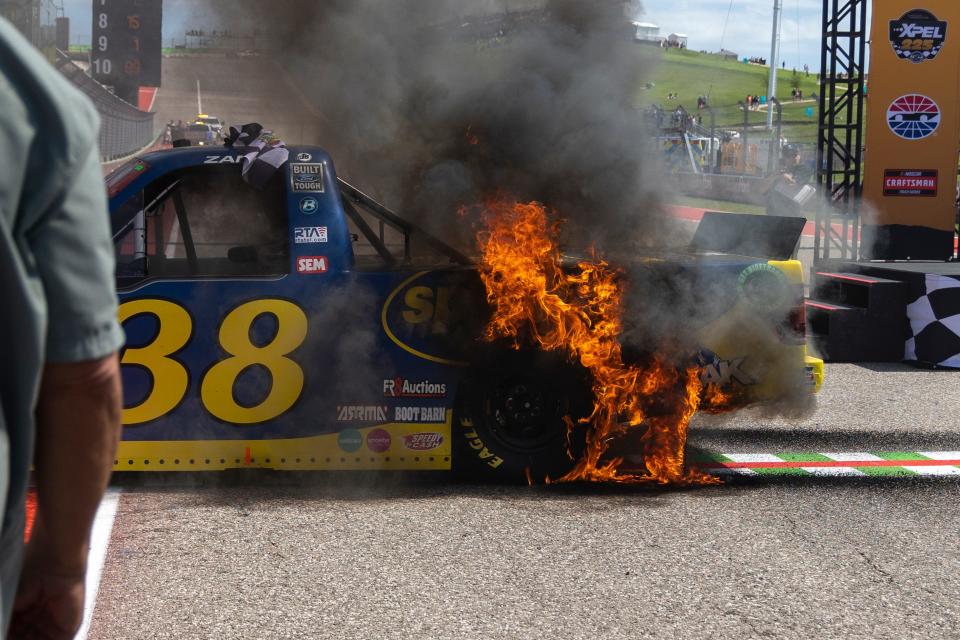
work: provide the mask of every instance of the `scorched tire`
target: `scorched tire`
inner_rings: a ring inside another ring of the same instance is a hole
[[[585,371],[552,354],[511,353],[496,357],[491,363],[475,368],[459,387],[455,403],[452,429],[454,469],[459,475],[477,480],[509,483],[544,482],[545,478],[559,478],[571,470],[584,449],[584,430],[578,427],[569,437],[565,416],[575,421],[590,414],[593,404],[589,379]]]

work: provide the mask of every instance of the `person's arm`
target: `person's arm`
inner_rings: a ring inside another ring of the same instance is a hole
[[[66,575],[83,575],[86,565],[90,528],[111,473],[121,427],[121,397],[118,358],[112,355],[98,360],[78,363],[47,364],[44,370],[37,410],[35,468],[38,502],[37,516],[29,553],[42,556],[39,560]]]
[[[86,563],[91,525],[110,474],[118,440],[122,410],[117,352],[124,338],[117,319],[117,301],[114,286],[114,261],[106,199],[97,150],[95,145],[84,150],[86,156],[71,168],[71,175],[28,234],[36,270],[43,284],[47,307],[46,364],[43,372],[36,411],[36,446],[37,518],[26,554],[11,621],[10,638],[72,638],[82,622]]]
[[[45,365],[37,409],[35,467],[37,491],[37,516],[27,549],[10,632],[10,638],[72,638],[83,621],[84,584],[92,523],[110,476],[121,426],[122,403],[118,359],[112,355],[95,361]]]

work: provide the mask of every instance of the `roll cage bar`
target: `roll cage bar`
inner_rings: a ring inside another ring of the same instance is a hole
[[[414,236],[421,238],[432,249],[445,256],[453,263],[464,266],[474,264],[469,257],[424,230],[419,226],[404,219],[338,176],[337,180],[344,212],[387,264],[393,266],[399,261],[390,251],[384,241],[384,225],[388,226],[403,235],[404,241],[403,259],[407,262],[412,260],[412,241]],[[117,221],[119,225],[113,235],[114,242],[121,238],[135,223],[138,217],[149,213],[168,197],[172,198],[180,227],[185,250],[192,269],[196,267],[197,259],[196,249],[193,243],[189,222],[179,188],[183,179],[175,179],[141,208],[131,212],[128,219]],[[368,224],[358,209],[362,210],[380,221],[379,233]]]
[[[466,255],[435,237],[416,225],[402,218],[340,177],[337,178],[344,209],[347,215],[384,260],[393,265],[398,261],[388,249],[383,239],[383,227],[384,223],[404,235],[404,261],[412,260],[412,239],[415,234],[426,242],[431,248],[447,257],[454,263],[467,266],[473,263]],[[376,233],[364,219],[357,209],[358,206],[381,222],[380,234]]]

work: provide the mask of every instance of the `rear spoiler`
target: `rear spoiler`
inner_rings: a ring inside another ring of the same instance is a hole
[[[806,218],[712,212],[706,212],[698,227],[690,245],[691,250],[699,252],[713,252],[728,253],[775,260],[787,260],[795,258],[799,247],[799,241],[807,222]]]

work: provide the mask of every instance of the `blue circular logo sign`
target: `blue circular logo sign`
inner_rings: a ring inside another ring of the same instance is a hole
[[[301,200],[300,205],[300,212],[306,215],[311,215],[317,212],[319,208],[319,201],[315,198],[309,197]]]
[[[355,429],[345,429],[338,435],[338,445],[344,452],[353,453],[361,448],[363,441],[363,436],[361,432]]]
[[[921,94],[909,94],[900,97],[893,101],[887,111],[887,122],[892,132],[899,137],[909,140],[917,140],[925,138],[931,135],[938,129],[941,119],[941,111],[934,100]]]

